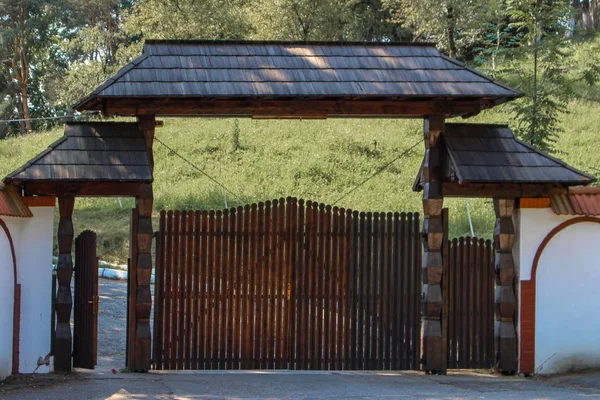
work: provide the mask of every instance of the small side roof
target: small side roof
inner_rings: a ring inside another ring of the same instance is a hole
[[[518,184],[555,184],[565,186],[586,185],[595,181],[595,177],[572,167],[560,160],[516,138],[513,133],[507,125],[474,124],[462,123],[448,123],[442,137],[445,161],[443,174],[445,182],[493,184],[513,183]],[[420,173],[414,188],[419,191],[422,187]]]
[[[26,182],[135,182],[150,183],[153,179],[149,159],[143,134],[136,123],[90,122],[67,122],[64,136],[52,144],[47,149],[5,178],[5,182],[15,184]]]
[[[0,216],[20,217],[29,218],[34,217],[30,209],[25,203],[18,190],[14,187],[0,183]]]
[[[600,187],[570,187],[568,193],[553,194],[550,198],[551,209],[558,215],[600,215]]]

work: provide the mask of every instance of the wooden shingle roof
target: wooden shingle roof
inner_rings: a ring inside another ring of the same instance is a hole
[[[20,168],[8,175],[4,180],[11,183],[52,181],[57,182],[135,182],[151,183],[153,179],[149,159],[143,134],[138,128],[137,123],[87,122],[67,122],[64,136],[52,144],[44,151]]]
[[[558,184],[566,186],[577,185],[586,185],[595,181],[595,177],[578,170],[516,138],[508,126],[504,125],[449,123],[442,135],[444,154],[443,172],[444,182],[498,184],[512,183],[521,184]],[[422,187],[420,173],[414,188],[419,191]]]
[[[523,95],[518,91],[507,87],[457,61],[444,56],[432,44],[410,43],[281,42],[241,41],[177,41],[147,40],[141,56],[129,64],[75,105],[75,109],[101,109],[103,100],[120,98],[141,99],[201,99],[291,99],[339,98],[348,99],[447,99],[451,98],[488,100],[492,104],[499,104]]]

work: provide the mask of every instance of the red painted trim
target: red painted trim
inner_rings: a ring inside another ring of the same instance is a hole
[[[520,208],[550,208],[551,204],[550,203],[550,199],[548,198],[520,198],[519,201]]]
[[[55,207],[56,201],[56,197],[52,196],[23,196],[23,202],[29,207]]]
[[[13,308],[13,346],[12,369],[12,374],[15,375],[19,373],[19,353],[20,319],[20,311],[21,309],[20,304],[21,300],[20,293],[20,286],[18,282],[16,255],[14,247],[14,243],[10,232],[4,221],[0,218],[0,227],[2,227],[8,239],[11,250],[13,265],[14,296],[15,296]]]
[[[531,373],[535,372],[535,321],[536,277],[539,261],[543,252],[553,237],[563,230],[570,226],[578,223],[591,222],[600,224],[600,219],[587,216],[582,216],[571,219],[560,224],[551,230],[542,241],[536,252],[533,262],[531,273],[531,279],[527,281],[521,281],[521,317],[520,338],[521,342],[520,357],[520,373]]]

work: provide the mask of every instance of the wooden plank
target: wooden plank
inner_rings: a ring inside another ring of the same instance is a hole
[[[155,288],[154,321],[154,353],[153,357],[155,370],[163,370],[163,350],[164,334],[163,330],[164,324],[163,318],[164,314],[164,277],[165,251],[166,211],[161,209],[159,220],[159,230],[156,237],[156,255],[155,276],[156,284]]]
[[[214,313],[214,279],[215,257],[215,227],[216,223],[215,218],[215,212],[211,210],[208,215],[208,228],[207,235],[208,239],[207,244],[207,255],[206,292],[206,302],[207,306],[206,315],[206,369],[214,369],[213,361],[214,359],[214,341],[213,341],[215,321],[216,319]]]
[[[249,350],[249,356],[248,360],[249,364],[248,368],[257,369],[259,364],[256,361],[259,355],[255,344],[260,342],[257,330],[258,323],[255,317],[256,307],[258,303],[257,295],[259,284],[256,279],[258,266],[257,265],[258,218],[257,204],[252,204],[251,207],[250,226],[250,237],[249,258],[250,267],[249,274],[250,278],[249,291],[249,295],[250,301],[248,315],[249,324],[251,335],[248,342]]]
[[[236,212],[236,216],[235,249],[236,253],[235,258],[234,272],[236,277],[234,303],[235,311],[234,315],[233,346],[233,362],[232,369],[241,369],[242,333],[241,327],[243,317],[241,311],[244,298],[245,289],[243,284],[244,278],[244,261],[242,257],[244,244],[244,211],[243,207],[239,206]]]
[[[229,220],[227,257],[227,290],[226,294],[227,302],[227,332],[226,355],[226,365],[225,369],[234,369],[234,353],[233,348],[235,339],[234,338],[234,327],[236,323],[235,314],[235,303],[234,296],[237,284],[236,267],[235,269],[236,257],[236,211],[235,207],[229,210]]]
[[[335,317],[334,319],[336,328],[334,334],[338,336],[335,341],[335,357],[336,361],[335,370],[344,370],[344,365],[345,333],[348,330],[346,325],[347,321],[346,316],[348,307],[346,299],[348,290],[346,262],[346,247],[345,221],[346,212],[344,208],[334,209],[337,223],[334,239],[336,237],[335,250],[336,258],[335,263],[336,273],[335,288],[336,286],[335,302],[336,306],[334,309]]]
[[[266,342],[268,338],[266,336],[266,331],[268,320],[267,309],[268,285],[267,278],[269,273],[265,255],[265,225],[265,216],[264,203],[260,201],[258,211],[258,234],[256,252],[257,250],[257,304],[256,319],[257,327],[256,332],[258,336],[255,343],[255,349],[258,368],[263,368],[265,364]]]
[[[323,366],[323,330],[324,308],[323,304],[324,300],[324,277],[325,263],[326,263],[324,255],[325,251],[325,236],[324,232],[325,218],[325,205],[319,202],[318,209],[318,216],[319,220],[318,227],[318,249],[316,275],[317,288],[316,295],[316,345],[316,370],[322,370]]]
[[[199,364],[201,369],[208,369],[210,365],[208,359],[209,355],[208,350],[208,332],[211,322],[209,318],[209,313],[210,307],[208,295],[208,287],[209,283],[208,278],[209,262],[208,258],[209,250],[210,220],[208,211],[204,210],[201,215],[201,222],[202,228],[201,235],[200,272],[200,307],[201,313],[199,317],[201,325],[199,331],[200,338],[199,341]]]
[[[391,274],[390,278],[391,288],[390,318],[391,334],[391,358],[390,369],[395,370],[399,369],[398,365],[399,363],[399,325],[397,316],[400,309],[400,304],[402,297],[400,291],[400,286],[398,282],[401,276],[400,265],[402,253],[403,249],[401,245],[401,226],[400,213],[396,211],[393,215],[393,219],[392,223],[393,227],[392,245],[393,251],[391,262]]]
[[[226,209],[222,211],[222,226],[219,232],[220,238],[219,242],[221,246],[219,268],[220,272],[219,283],[219,340],[218,369],[226,369],[228,359],[226,355],[227,346],[227,333],[228,329],[227,324],[227,299],[229,282],[228,271],[229,241],[229,210]]]
[[[351,209],[345,210],[341,209],[340,211],[344,226],[343,229],[343,256],[341,268],[343,269],[344,277],[344,296],[342,300],[345,309],[343,330],[344,334],[343,361],[343,370],[352,370],[352,364],[354,348],[353,343],[354,323],[354,287],[355,279],[353,257],[353,250],[354,244],[353,240],[354,234],[354,222]]]
[[[376,277],[375,282],[376,291],[375,289],[376,296],[374,304],[374,316],[376,316],[377,323],[376,328],[376,338],[375,349],[376,357],[374,367],[374,369],[381,370],[383,369],[384,345],[384,332],[383,323],[385,307],[384,306],[384,296],[383,292],[384,278],[385,246],[385,213],[378,213],[377,226],[377,234],[376,238],[377,244],[377,267],[375,273]]]
[[[400,360],[399,369],[405,370],[409,368],[411,361],[410,342],[411,322],[412,302],[412,290],[411,286],[412,278],[412,257],[411,238],[412,214],[403,212],[401,215],[401,236],[400,241],[402,249],[402,256],[399,267],[400,273],[401,271],[399,284],[401,296],[401,304],[399,316],[399,352]]]
[[[309,221],[310,225],[310,247],[308,250],[308,254],[310,258],[310,276],[309,280],[310,284],[310,319],[309,332],[310,336],[309,359],[309,369],[313,370],[317,369],[317,357],[318,353],[317,348],[317,330],[316,326],[317,322],[317,285],[318,277],[317,272],[319,267],[317,262],[318,244],[318,227],[319,221],[318,204],[313,202],[310,206],[310,212],[311,216]]]
[[[276,364],[276,368],[285,368],[292,369],[294,364],[295,345],[297,332],[297,326],[295,310],[298,299],[298,283],[296,279],[298,235],[297,199],[288,197],[285,202],[280,201],[277,235],[278,239],[278,267],[280,271],[277,298],[279,303],[277,333],[280,337],[277,342],[279,362]]]
[[[310,297],[310,257],[308,250],[310,247],[310,231],[309,218],[311,218],[311,205],[308,201],[305,205],[303,200],[299,200],[299,238],[303,241],[303,245],[299,245],[301,272],[303,278],[300,278],[302,286],[302,291],[300,309],[300,336],[298,344],[297,353],[299,353],[300,365],[297,369],[309,369],[309,349],[310,345],[309,336],[309,325],[310,321],[309,317]]]
[[[443,233],[442,255],[443,259],[442,276],[442,336],[442,353],[441,374],[446,376],[448,367],[448,324],[449,316],[448,318],[449,308],[449,281],[448,276],[449,270],[448,257],[449,253],[448,244],[448,228],[449,224],[448,215],[448,209],[444,208],[442,211],[442,218],[444,234]]]
[[[421,224],[418,213],[413,213],[413,224],[411,230],[411,248],[412,252],[411,263],[412,267],[411,292],[411,318],[410,322],[412,333],[411,343],[412,347],[412,355],[410,368],[416,370],[420,370],[421,348],[421,331],[420,327],[421,315],[420,316],[421,305],[422,269],[422,246],[420,230]]]
[[[193,230],[194,232],[194,216],[193,211],[188,211],[186,218],[186,232],[187,236],[186,259],[186,327],[185,354],[186,365],[185,369],[192,370],[192,333],[195,311],[192,306],[193,290],[192,280],[193,278],[193,263],[194,241]]]
[[[359,249],[359,264],[357,268],[359,276],[357,291],[359,295],[358,312],[357,353],[357,369],[364,370],[368,368],[365,362],[369,352],[365,353],[365,347],[367,347],[365,340],[365,331],[367,328],[367,316],[365,306],[368,303],[367,298],[367,284],[366,275],[368,275],[367,260],[368,256],[367,249],[368,234],[366,230],[367,226],[367,214],[361,211],[360,216],[360,231],[359,236],[360,240]]]
[[[179,369],[179,325],[179,276],[179,261],[180,255],[179,251],[180,245],[180,222],[181,220],[179,211],[175,211],[173,215],[174,224],[173,227],[173,236],[172,253],[173,257],[172,266],[172,279],[171,283],[172,291],[172,309],[171,338],[172,342],[171,363],[171,369],[174,370]]]
[[[274,287],[276,274],[277,272],[275,263],[276,251],[276,243],[274,242],[273,225],[277,219],[276,208],[277,199],[272,202],[268,201],[265,204],[265,218],[263,252],[264,250],[264,271],[263,304],[263,333],[261,338],[262,344],[262,363],[263,368],[268,369],[273,368],[272,362],[274,361],[274,343],[275,341],[273,333],[274,327],[274,310],[272,302],[274,299]]]
[[[200,300],[201,298],[200,291],[201,287],[200,280],[200,262],[201,226],[201,215],[200,211],[194,211],[194,227],[193,238],[194,242],[193,259],[193,303],[193,307],[194,313],[193,317],[192,338],[192,369],[196,370],[200,369],[199,350],[201,319],[203,308]]]
[[[323,256],[322,263],[323,267],[322,284],[322,289],[321,293],[322,297],[320,301],[323,310],[322,317],[323,324],[322,331],[322,363],[319,369],[324,370],[330,370],[330,365],[331,355],[330,351],[331,343],[330,327],[332,310],[330,306],[332,284],[331,279],[332,266],[331,259],[331,241],[332,237],[331,226],[331,206],[327,205],[325,208],[324,220],[321,225],[322,229],[323,251]]]
[[[360,239],[359,237],[361,221],[360,215],[358,211],[353,211],[349,217],[352,225],[352,242],[350,258],[351,260],[352,282],[352,297],[351,302],[352,306],[351,321],[352,325],[351,330],[351,362],[350,369],[355,370],[359,369],[359,365],[358,338],[360,330],[359,306],[360,298],[360,284],[359,255]]]
[[[249,316],[250,310],[252,303],[250,288],[251,280],[251,269],[250,265],[251,261],[250,253],[251,245],[251,230],[250,226],[251,220],[251,209],[249,205],[244,206],[244,222],[243,245],[243,270],[242,274],[243,284],[243,291],[241,294],[241,306],[242,326],[241,333],[242,337],[241,344],[242,364],[241,369],[248,369],[252,367],[251,362],[252,353],[251,349],[252,343],[252,326]]]
[[[174,227],[174,215],[173,211],[167,211],[166,234],[166,258],[164,268],[165,281],[164,322],[164,328],[163,365],[163,369],[172,369],[172,333],[173,335],[172,321],[174,314],[172,307],[173,257],[173,241],[174,237],[173,233]]]
[[[383,344],[382,369],[387,370],[391,370],[391,331],[392,327],[391,323],[392,317],[391,309],[392,305],[392,289],[393,276],[391,263],[393,254],[393,214],[390,212],[386,214],[385,228],[384,257],[384,267],[382,283],[383,285],[383,306],[381,311],[383,322]]]

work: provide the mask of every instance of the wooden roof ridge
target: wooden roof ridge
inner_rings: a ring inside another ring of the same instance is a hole
[[[373,42],[357,41],[335,41],[319,40],[315,41],[305,40],[254,40],[232,39],[146,39],[143,45],[150,44],[188,44],[192,45],[203,44],[223,44],[278,45],[316,45],[339,46],[363,46],[368,45],[388,47],[386,46],[428,47],[437,47],[436,42],[406,41]]]

